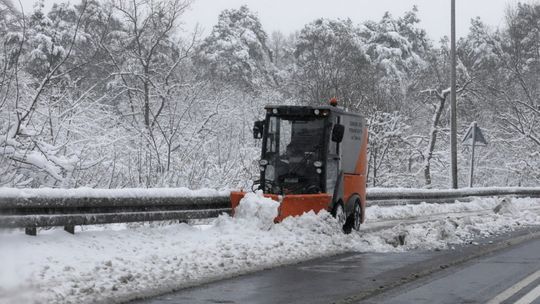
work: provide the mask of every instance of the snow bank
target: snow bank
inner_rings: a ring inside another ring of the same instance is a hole
[[[259,190],[255,193],[247,193],[240,201],[238,206],[235,210],[235,218],[238,220],[243,220],[247,223],[255,223],[260,229],[269,229],[273,225],[274,221],[278,214],[279,203],[269,198],[263,197],[263,192]]]
[[[500,202],[493,210],[495,213],[502,214],[515,215],[519,215],[520,213],[519,209],[512,202],[509,198],[503,198]]]
[[[501,200],[492,198],[485,198],[481,199],[476,199],[471,202],[461,202],[457,201],[452,204],[441,204],[425,203],[406,205],[400,205],[391,207],[377,206],[369,206],[366,213],[368,223],[377,220],[384,220],[405,218],[414,217],[420,218],[427,215],[453,213],[464,212],[470,212],[500,208],[505,205],[504,209],[512,208],[516,209],[516,203],[522,209],[528,209],[536,207],[540,208],[538,203],[540,199],[518,199],[502,198]],[[493,210],[497,213],[501,213],[501,211]],[[518,202],[513,204],[513,201]],[[502,210],[502,213],[507,212]]]
[[[329,212],[307,213],[300,217],[288,218],[278,225],[271,221],[277,212],[277,204],[257,194],[250,194],[242,200],[234,218],[224,214],[204,229],[183,224],[167,225],[146,224],[140,225],[125,225],[123,229],[101,231],[81,229],[73,236],[58,229],[41,231],[36,238],[19,233],[1,233],[0,239],[0,303],[113,303],[144,296],[149,296],[209,281],[314,258],[352,251],[401,251],[413,249],[442,249],[477,238],[514,229],[519,226],[540,224],[540,218],[536,212],[527,210],[538,206],[539,199],[515,199],[508,202],[517,213],[498,212],[492,211],[500,202],[494,199],[483,199],[463,204],[443,205],[433,204],[387,207],[368,207],[368,221],[360,232],[344,235]],[[428,222],[410,224],[409,217],[426,218],[428,215],[435,219]],[[368,232],[378,223],[392,223],[385,229]],[[480,215],[469,215],[474,210],[485,212]]]

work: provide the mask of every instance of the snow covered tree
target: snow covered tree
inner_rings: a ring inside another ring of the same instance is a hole
[[[299,33],[297,32],[287,35],[286,35],[279,31],[274,31],[270,36],[269,43],[268,43],[273,55],[274,63],[279,72],[277,73],[290,73],[295,63],[295,49]],[[280,79],[283,78],[287,79],[287,76],[280,75]]]
[[[32,182],[36,184],[54,184],[65,185],[73,171],[77,157],[72,152],[66,150],[66,143],[58,134],[58,126],[54,125],[53,117],[59,118],[52,112],[60,108],[56,93],[62,93],[63,86],[59,86],[65,76],[64,65],[70,57],[78,30],[82,14],[77,15],[74,25],[66,30],[67,34],[63,33],[61,28],[52,28],[50,19],[42,13],[43,2],[38,2],[35,11],[30,15],[28,24],[25,19],[21,20],[23,31],[22,35],[16,35],[20,45],[16,61],[14,63],[14,72],[17,88],[15,96],[7,101],[1,128],[2,139],[0,143],[3,166],[6,172],[1,178],[8,181],[26,184]],[[65,108],[61,110],[65,114],[70,113]],[[26,32],[26,25],[30,26]]]
[[[369,62],[365,52],[365,47],[359,36],[356,28],[350,20],[337,20],[319,19],[306,25],[301,31],[297,40],[295,55],[297,60],[292,82],[297,88],[300,100],[310,103],[326,102],[332,97],[337,97],[345,107],[357,106],[363,102],[365,98],[363,94],[365,81],[362,81],[369,69]]]
[[[514,107],[514,111],[510,111],[502,117],[502,122],[510,126],[512,131],[533,143],[540,148],[540,84],[538,80],[540,73],[540,4],[518,4],[516,8],[508,11],[507,16],[507,28],[500,36],[500,38],[486,39],[493,46],[493,50],[500,64],[499,73],[504,76],[504,89],[499,91],[498,95],[506,99]]]
[[[0,185],[23,187],[73,187],[180,186],[243,187],[258,171],[257,159],[260,149],[251,139],[252,121],[260,118],[262,106],[268,102],[316,104],[337,96],[342,106],[364,114],[370,122],[370,145],[369,183],[378,186],[446,186],[448,158],[447,153],[449,76],[448,39],[434,46],[419,26],[416,8],[396,18],[386,13],[381,19],[356,25],[349,20],[318,19],[288,37],[276,31],[268,37],[256,15],[246,7],[223,11],[210,35],[201,41],[197,33],[188,36],[180,33],[180,20],[190,1],[85,0],[75,5],[56,3],[47,13],[43,7],[44,1],[36,1],[35,9],[24,16],[14,1],[0,0],[0,146]],[[540,116],[539,95],[539,4],[533,3],[515,5],[507,12],[506,25],[493,31],[478,19],[473,20],[468,36],[458,41],[458,131],[465,132],[471,121],[478,121],[490,144],[479,151],[477,173],[481,185],[533,185],[540,182],[539,125]],[[463,147],[458,161],[465,166],[468,161],[467,147]],[[466,181],[466,170],[461,170],[461,179]]]
[[[361,25],[359,33],[363,40],[366,46],[365,50],[375,68],[377,74],[378,82],[381,87],[385,87],[388,92],[387,96],[392,96],[391,88],[397,88],[402,91],[396,93],[403,96],[414,82],[415,74],[424,69],[426,65],[425,60],[425,56],[431,46],[426,34],[425,30],[418,28],[419,19],[417,16],[417,10],[415,6],[412,11],[406,12],[404,17],[394,18],[387,12],[379,22],[374,22],[368,21]]]
[[[408,186],[414,184],[410,166],[412,157],[418,156],[407,139],[406,134],[409,128],[404,119],[398,112],[388,113],[377,111],[368,117],[369,143],[368,151],[369,153],[368,163],[369,161],[368,174],[369,184],[374,187],[379,186]],[[407,158],[409,161],[402,161]]]
[[[172,69],[180,56],[180,52],[176,47],[173,34],[180,17],[189,6],[189,2],[184,0],[166,1],[151,1],[135,2],[120,0],[113,2],[113,6],[126,26],[124,31],[117,33],[117,44],[112,47],[111,57],[114,57],[114,61],[119,63],[119,71],[115,76],[128,95],[132,112],[133,117],[137,117],[136,113],[142,113],[141,119],[145,128],[151,129],[160,113],[163,106],[161,102],[154,102],[153,97],[159,93],[158,82],[156,78],[160,78],[159,82],[163,83],[170,75]],[[125,77],[130,78],[127,82]]]
[[[483,121],[492,131],[494,142],[491,146],[493,158],[488,166],[492,168],[503,168],[512,174],[505,175],[510,179],[497,179],[500,184],[522,184],[527,181],[538,181],[538,177],[528,168],[540,165],[540,158],[530,151],[536,151],[540,146],[540,85],[538,81],[540,74],[540,4],[534,2],[529,4],[518,4],[507,10],[505,27],[493,31],[478,19],[473,20],[469,35],[461,42],[463,62],[473,74],[475,80],[472,85],[473,94],[469,94],[466,104],[473,113],[478,113],[474,120]],[[485,169],[490,171],[492,176],[497,176],[500,172],[489,169]]]
[[[220,13],[218,21],[209,36],[205,38],[199,49],[197,59],[199,64],[208,71],[208,75],[214,79],[237,83],[244,88],[253,89],[276,84],[272,53],[267,44],[268,37],[256,15],[249,10],[247,6],[243,6],[238,9],[228,9]]]
[[[449,106],[447,106],[450,95],[450,79],[448,71],[450,70],[450,53],[447,39],[442,39],[440,47],[429,49],[425,57],[427,67],[424,71],[424,75],[418,78],[418,87],[423,87],[426,89],[418,90],[414,95],[414,103],[419,108],[415,116],[417,119],[413,127],[424,130],[430,130],[422,135],[423,140],[418,144],[424,144],[426,145],[422,154],[422,171],[425,187],[432,187],[433,181],[433,163],[437,163],[440,170],[436,170],[437,174],[442,177],[446,176],[445,167],[448,160],[446,151],[448,150],[446,137],[442,135],[448,135],[448,129],[449,121],[448,114]],[[458,71],[457,95],[460,106],[460,117],[463,117],[462,113],[461,102],[462,98],[469,90],[472,80],[467,68],[463,66],[458,58]],[[459,123],[463,125],[468,124],[460,121]],[[431,117],[431,119],[426,119],[426,117]],[[441,183],[440,179],[437,184]]]
[[[390,112],[399,109],[405,96],[416,83],[415,77],[426,68],[424,57],[431,46],[424,30],[418,28],[418,19],[415,8],[402,17],[394,18],[387,12],[379,22],[368,21],[356,27],[351,21],[321,19],[307,25],[300,33],[297,44],[297,68],[293,80],[300,91],[300,98],[304,100],[326,101],[329,96],[336,96],[348,107],[355,110],[371,113],[378,110]]]

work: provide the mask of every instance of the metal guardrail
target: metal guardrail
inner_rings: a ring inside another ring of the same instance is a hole
[[[468,201],[475,197],[483,197],[506,196],[510,195],[516,197],[531,197],[536,198],[540,197],[540,187],[488,187],[484,188],[443,189],[418,189],[396,188],[381,188],[369,189],[367,195],[367,201],[368,205],[383,205],[388,206],[392,205],[413,204],[418,204],[423,202],[434,203],[452,203],[458,199]]]
[[[200,219],[216,217],[223,213],[231,213],[229,196],[161,196],[155,193],[150,196],[135,196],[131,197],[108,195],[94,195],[90,197],[64,195],[48,195],[44,196],[34,195],[0,195],[0,228],[25,228],[26,234],[36,235],[38,227],[44,227],[63,226],[66,231],[74,234],[74,227],[78,225],[108,224],[115,223],[172,220],[186,221],[190,219]],[[425,202],[436,203],[450,203],[457,199],[510,195],[520,197],[540,197],[540,188],[472,188],[453,190],[391,189],[376,188],[368,190],[367,197],[368,205],[395,205]]]
[[[84,225],[173,220],[186,221],[190,219],[200,219],[217,217],[220,213],[231,213],[230,202],[228,196],[188,197],[116,197],[106,196],[100,197],[58,196],[50,195],[45,197],[33,196],[25,197],[0,195],[0,228],[26,228],[26,234],[36,235],[38,227],[44,227],[63,226],[66,231],[74,234],[74,226]]]

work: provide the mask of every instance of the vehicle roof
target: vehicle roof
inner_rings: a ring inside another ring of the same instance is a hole
[[[265,109],[288,109],[309,110],[313,110],[317,109],[322,110],[328,110],[336,114],[343,115],[348,115],[355,116],[360,118],[364,118],[363,117],[362,115],[358,113],[350,112],[340,107],[336,106],[336,107],[328,105],[305,106],[291,105],[274,105],[270,104],[265,106]]]

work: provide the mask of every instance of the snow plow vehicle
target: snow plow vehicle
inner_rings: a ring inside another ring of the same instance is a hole
[[[274,222],[279,222],[289,216],[297,216],[312,210],[317,213],[323,209],[329,211],[337,218],[345,233],[349,233],[354,229],[358,230],[365,217],[368,132],[365,120],[361,115],[338,108],[336,99],[332,99],[330,105],[316,106],[265,106],[266,114],[265,120],[254,122],[253,135],[255,139],[262,139],[261,157],[259,161],[261,179],[254,181],[253,190],[262,190],[265,196],[279,202],[278,215]],[[231,192],[231,202],[233,210],[237,207],[245,192]]]

